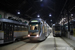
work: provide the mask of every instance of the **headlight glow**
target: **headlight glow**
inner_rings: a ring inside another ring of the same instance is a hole
[[[36,37],[39,37],[39,35],[36,35]]]
[[[30,35],[27,36],[30,37]]]

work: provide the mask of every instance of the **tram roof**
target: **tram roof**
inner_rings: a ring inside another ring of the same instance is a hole
[[[39,18],[34,18],[29,21],[31,22],[33,20],[38,20],[38,22],[45,21],[43,19]]]
[[[12,20],[3,18],[0,18],[0,22],[12,23],[15,24],[23,25],[27,26],[25,23]]]

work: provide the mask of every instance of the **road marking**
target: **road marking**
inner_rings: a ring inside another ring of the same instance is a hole
[[[54,44],[55,50],[57,50],[56,41],[54,36]]]

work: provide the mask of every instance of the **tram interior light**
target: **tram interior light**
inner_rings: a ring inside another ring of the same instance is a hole
[[[38,26],[38,25],[39,24],[35,25]]]

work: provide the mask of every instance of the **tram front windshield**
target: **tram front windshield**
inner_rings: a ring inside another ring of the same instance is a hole
[[[37,23],[30,23],[29,26],[29,30],[32,31],[39,31],[40,30],[39,25],[41,24]]]
[[[55,26],[55,30],[58,31],[60,31],[60,26]]]

